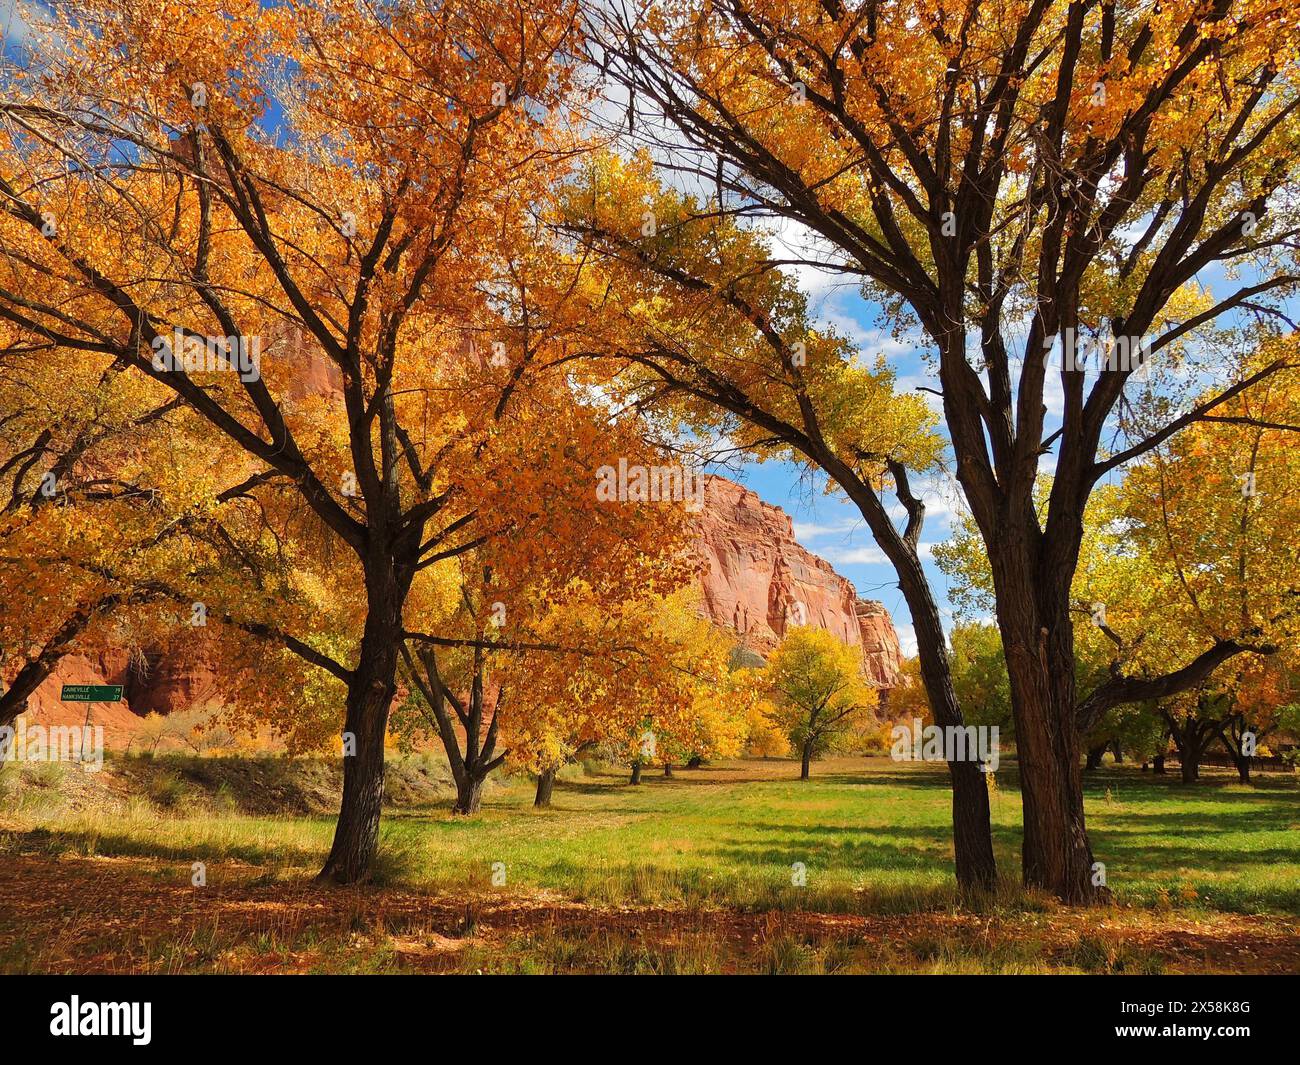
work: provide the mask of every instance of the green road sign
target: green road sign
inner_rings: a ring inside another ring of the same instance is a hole
[[[123,689],[122,685],[62,685],[61,700],[67,702],[116,702],[121,700]]]

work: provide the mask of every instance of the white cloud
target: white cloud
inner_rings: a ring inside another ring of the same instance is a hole
[[[829,524],[793,521],[793,530],[796,540],[802,542],[827,536],[836,535],[848,535],[861,525],[861,519],[851,518],[842,520]]]
[[[914,627],[911,623],[897,623],[895,627],[902,652],[905,657],[914,657],[917,653],[917,644]]]
[[[834,253],[825,240],[798,220],[782,217],[764,221],[764,227],[770,231],[773,254],[775,258],[834,262]],[[846,285],[846,275],[839,271],[819,269],[815,266],[800,264],[783,266],[783,271],[794,278],[811,302],[817,302]]]
[[[874,546],[863,546],[848,548],[825,548],[819,549],[818,553],[835,565],[875,565],[888,564],[888,560],[880,549]]]
[[[823,547],[818,549],[817,553],[836,565],[889,565],[888,559],[878,547],[873,546],[842,547]],[[917,556],[922,560],[932,559],[935,543],[924,542],[917,545]]]

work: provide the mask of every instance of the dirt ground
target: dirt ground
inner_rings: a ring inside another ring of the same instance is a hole
[[[428,895],[401,889],[321,887],[307,881],[271,882],[250,867],[246,875],[226,868],[219,879],[195,888],[189,868],[139,859],[13,856],[0,867],[0,970],[78,973],[218,971],[285,973],[320,971],[475,971],[473,959],[519,950],[522,943],[601,938],[657,952],[705,941],[722,971],[754,971],[753,957],[779,938],[852,947],[859,957],[899,956],[925,960],[948,943],[977,957],[1030,941],[1050,968],[1076,957],[1080,938],[1158,958],[1163,972],[1295,973],[1300,970],[1300,922],[1283,918],[1106,910],[984,915],[956,912],[874,915],[593,907],[539,894]]]

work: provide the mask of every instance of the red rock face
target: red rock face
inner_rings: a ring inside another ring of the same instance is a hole
[[[897,686],[903,662],[903,658],[897,634],[890,617],[883,604],[877,601],[857,599],[855,607],[864,657],[864,663],[869,680],[878,688],[892,688]]]
[[[737,633],[745,644],[761,654],[774,649],[789,627],[804,624],[824,629],[850,645],[863,647],[865,676],[879,688],[895,686],[903,658],[891,619],[881,603],[859,599],[852,583],[834,571],[830,564],[795,542],[791,516],[747,489],[724,478],[711,477],[706,480],[704,508],[699,523],[703,564],[701,578],[704,607],[712,621]]]
[[[219,684],[214,672],[204,663],[192,662],[183,657],[147,651],[142,660],[132,663],[125,651],[111,651],[98,655],[73,655],[66,658],[29,698],[27,714],[30,722],[45,724],[81,724],[85,719],[86,704],[61,702],[61,687],[66,684],[118,684],[123,686],[123,700],[116,704],[93,704],[92,723],[105,725],[106,739],[113,741],[123,731],[129,732],[133,723],[152,712],[164,715],[201,706],[209,706],[220,700]]]
[[[129,676],[129,659],[125,652],[109,652],[99,655],[71,655],[62,660],[52,675],[45,680],[28,699],[26,717],[29,724],[50,725],[81,725],[86,723],[89,708],[89,724],[103,726],[106,744],[115,746],[129,738],[139,721],[126,699]],[[109,704],[63,703],[60,697],[63,684],[80,685],[122,684],[124,688],[123,702]]]

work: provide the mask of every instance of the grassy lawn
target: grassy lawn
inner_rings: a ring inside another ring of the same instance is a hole
[[[376,885],[332,895],[307,883],[327,852],[333,823],[326,814],[249,815],[226,786],[206,789],[175,773],[116,804],[87,800],[70,810],[58,780],[11,795],[0,818],[2,863],[57,882],[65,900],[79,898],[78,878],[119,884],[118,895],[161,893],[158,905],[192,915],[161,941],[143,913],[139,947],[122,956],[127,968],[205,968],[169,956],[167,946],[220,918],[203,907],[243,899],[241,914],[273,902],[308,912],[324,896],[342,935],[378,934],[379,945],[348,962],[326,949],[324,968],[409,966],[402,936],[422,944],[423,967],[568,971],[867,970],[1099,971],[1175,967],[1200,950],[1217,952],[1219,967],[1262,937],[1268,968],[1300,968],[1300,791],[1294,778],[1268,775],[1247,788],[1215,775],[1192,787],[1126,767],[1107,768],[1087,778],[1089,829],[1117,904],[1083,915],[1016,888],[1020,812],[1013,764],[1004,764],[993,799],[995,842],[1007,887],[991,900],[960,906],[952,887],[949,797],[942,770],[875,758],[842,758],[816,763],[812,782],[801,783],[790,761],[735,761],[628,785],[620,769],[573,767],[558,783],[552,810],[533,810],[529,781],[508,781],[489,792],[481,815],[454,819],[436,786],[387,811]],[[34,908],[28,922],[88,920],[85,935],[98,935],[90,912],[108,897],[86,886],[85,903]],[[10,968],[58,968],[55,956],[21,947],[21,930],[0,918]],[[275,935],[324,943],[333,928],[282,916],[267,949],[244,960],[284,954]],[[655,962],[643,937],[654,928],[672,953]],[[993,941],[971,942],[971,930],[982,920],[1003,930]],[[0,902],[23,887],[16,875],[0,881]],[[204,862],[205,887],[190,886],[194,862]],[[1236,947],[1195,940],[1217,934],[1235,938]],[[114,941],[98,936],[98,947],[114,956]]]

